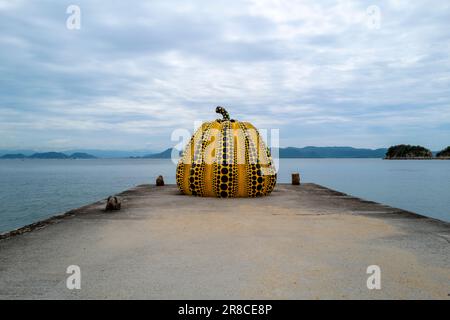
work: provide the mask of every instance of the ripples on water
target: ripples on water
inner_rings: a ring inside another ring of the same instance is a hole
[[[159,174],[164,176],[166,183],[175,183],[175,165],[169,160],[139,159],[98,159],[92,160],[0,160],[0,232],[8,231],[103,198],[139,184],[153,183]],[[282,159],[279,166],[278,183],[290,183],[290,173],[300,171],[303,182],[314,182],[356,196],[419,213],[442,220],[450,221],[450,161],[429,160],[425,161],[387,161],[379,159]]]

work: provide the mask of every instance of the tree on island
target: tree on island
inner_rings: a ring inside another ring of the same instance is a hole
[[[442,150],[436,154],[436,157],[450,157],[450,146],[448,146],[448,147]]]
[[[407,145],[401,144],[403,145],[398,145],[392,146],[387,150],[386,155],[386,159],[405,158],[431,158],[432,156],[432,152],[428,149],[421,146],[415,146]]]

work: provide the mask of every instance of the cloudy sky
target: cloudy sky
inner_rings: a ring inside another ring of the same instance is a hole
[[[0,148],[22,148],[62,150],[72,148],[125,149],[163,149],[174,144],[170,139],[171,131],[180,128],[192,129],[194,121],[215,119],[215,105],[227,106],[233,118],[251,122],[260,128],[280,128],[281,146],[329,146],[382,147],[399,143],[422,144],[434,150],[450,145],[450,1],[302,1],[264,0],[186,1],[0,0]],[[67,7],[73,4],[81,8],[81,30],[67,29]]]

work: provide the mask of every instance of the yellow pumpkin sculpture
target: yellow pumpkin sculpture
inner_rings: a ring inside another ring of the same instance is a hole
[[[256,197],[270,194],[275,186],[276,182],[276,171],[273,165],[269,150],[253,125],[247,122],[242,122],[231,120],[227,111],[221,107],[217,107],[216,112],[222,115],[223,119],[203,123],[201,127],[194,134],[185,149],[177,167],[176,180],[180,191],[186,194],[198,196],[221,197]]]

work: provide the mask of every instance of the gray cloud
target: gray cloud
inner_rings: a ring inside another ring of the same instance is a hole
[[[191,128],[194,121],[216,118],[212,111],[217,104],[229,106],[233,116],[265,128],[280,128],[281,145],[349,145],[369,147],[385,146],[394,143],[421,143],[436,150],[450,143],[450,50],[449,5],[441,1],[419,4],[406,1],[377,1],[381,14],[381,28],[374,30],[367,27],[366,8],[374,3],[367,1],[172,1],[162,2],[77,1],[82,13],[82,30],[71,31],[65,27],[67,2],[0,0],[0,120],[1,148],[68,148],[72,147],[109,148],[162,148],[170,145],[170,132],[180,127]]]

